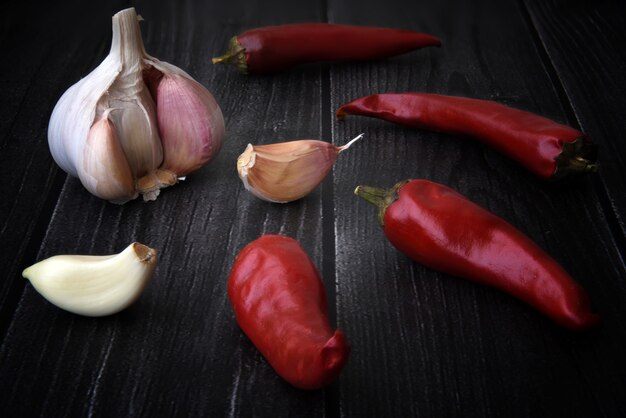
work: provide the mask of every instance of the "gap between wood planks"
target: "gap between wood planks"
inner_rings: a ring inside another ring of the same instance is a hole
[[[540,59],[555,90],[568,120],[572,126],[584,132],[580,124],[573,104],[568,96],[555,65],[551,59],[546,47],[541,39],[539,32],[533,21],[525,0],[519,0],[520,11],[528,29],[539,55]],[[618,252],[622,260],[626,260],[626,237],[623,233],[624,229],[620,224],[619,217],[616,211],[612,204],[609,192],[598,174],[594,174],[592,179],[594,190],[600,204],[600,208],[607,222],[609,228],[609,232],[614,242]]]
[[[323,183],[321,192],[322,204],[322,272],[327,294],[330,323],[336,326],[337,322],[336,289],[335,217],[334,192],[334,167]],[[330,64],[322,64],[320,73],[321,79],[321,115],[320,119],[322,140],[334,142],[332,124],[332,112],[331,99]],[[340,379],[324,389],[325,393],[324,416],[330,418],[336,418],[341,416],[340,405]],[[323,23],[329,23],[327,0],[320,0],[320,18]]]
[[[336,291],[335,224],[334,185],[334,169],[332,169],[322,185],[321,197],[322,201],[322,273],[327,295],[328,305],[328,313],[331,324],[336,325],[337,321]],[[321,130],[322,140],[334,142],[332,128],[330,83],[330,65],[322,64],[321,73]],[[340,417],[339,398],[339,383],[335,382],[325,390],[325,417]]]

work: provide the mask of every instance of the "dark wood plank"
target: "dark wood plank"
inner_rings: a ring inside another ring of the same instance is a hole
[[[224,148],[216,160],[175,187],[163,191],[156,203],[135,201],[119,207],[90,196],[75,178],[67,179],[37,259],[63,253],[106,254],[116,252],[135,239],[159,249],[161,256],[154,280],[137,304],[124,312],[107,318],[91,319],[68,314],[47,303],[28,285],[22,296],[8,334],[0,350],[0,404],[10,405],[16,416],[28,414],[87,416],[318,416],[325,414],[325,391],[306,392],[295,389],[279,378],[238,328],[227,297],[226,282],[235,254],[246,244],[264,233],[283,233],[298,239],[319,267],[322,263],[322,219],[321,190],[294,204],[276,205],[258,200],[246,192],[236,174],[235,161],[247,144],[320,137],[320,67],[314,67],[277,76],[243,77],[230,68],[214,67],[209,59],[223,51],[230,36],[252,27],[301,20],[319,20],[319,6],[300,6],[287,1],[259,2],[196,2],[183,4],[145,1],[135,6],[145,20],[142,25],[147,52],[183,68],[213,92],[225,115],[227,136]],[[110,15],[100,14],[92,18],[109,22]]]
[[[626,88],[626,50],[617,46],[626,44],[626,8],[622,2],[578,2],[574,4],[562,0],[544,1],[524,1],[534,26],[549,58],[549,66],[553,66],[558,73],[558,80],[573,109],[577,121],[583,130],[599,145],[600,169],[599,179],[607,194],[606,209],[610,211],[608,216],[617,218],[615,234],[620,243],[623,258],[626,250],[626,192],[626,143],[623,139],[625,127],[622,115],[626,105],[626,99],[622,93]]]
[[[46,128],[51,109],[63,91],[101,61],[108,49],[111,14],[126,6],[118,3],[89,5],[73,0],[50,6],[19,2],[3,8],[0,47],[16,57],[16,66],[0,68],[0,164],[5,181],[0,187],[3,243],[0,265],[8,278],[0,284],[0,307],[13,318],[0,344],[0,416],[364,416],[626,416],[625,316],[626,275],[617,240],[623,230],[623,151],[613,140],[621,133],[617,116],[602,114],[622,105],[619,76],[623,16],[609,4],[573,6],[488,0],[471,3],[350,0],[303,5],[282,0],[242,2],[136,2],[148,53],[184,68],[214,93],[227,119],[227,141],[218,159],[148,204],[138,201],[117,207],[90,196],[76,179],[68,178],[53,164],[47,147]],[[559,261],[587,290],[606,322],[596,331],[579,336],[558,328],[533,310],[502,293],[428,270],[402,256],[387,243],[376,223],[374,210],[351,194],[357,184],[388,186],[406,177],[422,177],[448,184],[523,230]],[[281,381],[237,326],[226,295],[226,281],[235,253],[260,234],[279,232],[298,238],[323,273],[338,324],[353,345],[352,357],[338,382],[325,391],[303,392]],[[491,150],[459,138],[415,131],[360,117],[336,124],[331,112],[345,101],[374,92],[419,90],[492,99],[583,127],[602,147],[603,168],[599,175],[564,184],[546,184]],[[277,76],[244,77],[226,68],[212,67],[209,58],[222,51],[231,35],[255,26],[327,19],[334,22],[413,28],[442,36],[445,46],[374,63],[303,67]],[[62,253],[106,254],[118,251],[135,239],[158,248],[161,256],[154,280],[138,303],[118,315],[94,320],[69,314],[47,303],[27,284],[16,285],[25,262]],[[339,145],[363,131],[367,137],[339,158],[330,179],[310,197],[290,205],[271,205],[253,198],[241,187],[234,162],[247,143],[266,143],[299,138],[330,137]],[[586,51],[585,63],[603,70],[588,74],[578,71],[576,51]]]
[[[626,414],[625,381],[626,362],[621,352],[626,340],[622,302],[626,291],[624,268],[603,214],[593,176],[568,184],[546,184],[493,151],[464,139],[403,128],[370,119],[353,117],[333,125],[334,142],[341,143],[356,132],[365,132],[366,138],[335,166],[334,178],[337,242],[336,263],[338,323],[353,343],[353,355],[341,379],[340,406],[345,416],[621,416]],[[379,92],[423,91],[491,99],[568,123],[566,108],[541,62],[540,53],[517,1],[451,2],[391,2],[360,1],[330,1],[329,20],[333,22],[401,27],[430,32],[443,38],[443,48],[418,51],[395,59],[361,65],[334,65],[331,70],[332,109],[356,97]],[[414,263],[391,247],[376,222],[374,209],[351,194],[357,184],[387,186],[406,178],[424,178],[449,185],[521,229],[563,265],[589,292],[593,302],[606,321],[598,331],[576,336],[553,325],[529,307],[500,292],[441,274]],[[595,114],[584,115],[600,123]]]
[[[121,2],[86,6],[74,1],[67,1],[62,4],[42,4],[35,7],[27,2],[12,4],[3,12],[0,48],[7,59],[0,69],[0,174],[3,180],[0,184],[0,238],[3,255],[0,259],[0,269],[5,277],[0,282],[0,339],[24,284],[21,274],[22,269],[32,263],[65,175],[52,160],[47,144],[47,125],[50,114],[64,86],[83,75],[102,59],[105,39],[100,33],[107,25],[81,18],[71,22],[64,21],[64,16],[107,14],[119,7]],[[37,16],[33,19],[33,9],[38,9]]]

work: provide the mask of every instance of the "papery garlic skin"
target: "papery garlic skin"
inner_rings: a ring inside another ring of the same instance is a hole
[[[247,190],[260,199],[276,203],[286,203],[297,200],[311,193],[327,176],[340,153],[348,148],[364,135],[361,134],[343,146],[339,147],[327,142],[316,140],[300,140],[264,145],[255,145],[249,144],[237,161],[237,168],[239,176]]]
[[[130,8],[113,15],[113,35],[110,53],[97,68],[66,91],[56,105],[52,113],[48,129],[48,138],[52,156],[62,169],[79,179],[92,194],[116,203],[123,203],[142,194],[145,200],[155,200],[159,193],[159,189],[175,184],[180,178],[198,169],[216,156],[222,146],[224,134],[224,121],[220,108],[210,92],[181,69],[148,55],[144,48],[135,8]],[[113,141],[119,142],[126,161],[106,162],[107,159],[122,159],[117,151],[103,155],[94,155],[120,148],[113,145]],[[111,167],[121,169],[111,175],[106,169]],[[100,137],[106,144],[94,143]],[[131,182],[134,186],[131,192],[127,187]],[[126,165],[130,170],[130,174],[121,167]],[[104,132],[113,128],[114,134]]]
[[[119,66],[110,54],[102,63],[87,76],[69,88],[61,97],[53,110],[48,128],[48,138],[51,154],[59,166],[70,175],[78,177],[76,163],[82,159],[83,146],[89,131],[96,117],[96,108],[100,98],[104,95],[119,73]]]
[[[39,262],[25,269],[22,274],[44,298],[60,308],[80,315],[96,317],[114,314],[126,308],[138,299],[151,279],[157,263],[157,251],[135,241],[119,254],[104,256],[69,255],[54,256]]]

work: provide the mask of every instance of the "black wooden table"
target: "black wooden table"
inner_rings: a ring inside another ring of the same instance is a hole
[[[613,417],[626,416],[626,186],[626,11],[619,1],[482,0],[478,1],[342,0],[298,3],[286,0],[51,2],[25,0],[2,6],[0,45],[4,59],[0,71],[0,233],[0,416],[104,416],[228,416]],[[112,14],[133,5],[145,20],[140,24],[148,53],[184,69],[214,93],[225,115],[227,139],[218,158],[148,204],[138,200],[119,206],[95,198],[53,162],[47,143],[47,123],[59,95],[101,62],[109,50]],[[351,193],[358,183],[387,187],[404,178],[423,178],[449,185],[521,229],[564,266],[587,291],[604,320],[600,328],[580,335],[561,329],[528,306],[499,291],[429,270],[396,251],[384,238],[371,207]],[[330,301],[332,322],[346,333],[353,352],[339,380],[322,391],[297,390],[279,378],[237,326],[226,292],[226,281],[235,256],[247,243],[265,233],[281,233],[298,239],[322,273]],[[600,171],[572,182],[552,183],[539,179],[491,149],[457,137],[423,132],[365,118],[334,121],[337,106],[368,93],[422,91],[489,99],[544,115],[583,130],[599,145]],[[416,29],[442,37],[443,47],[426,49],[384,61],[305,66],[275,76],[242,76],[230,68],[212,66],[210,58],[222,52],[231,36],[253,27],[293,22],[328,22]],[[112,254],[136,240],[157,248],[161,255],[154,279],[138,302],[122,313],[102,318],[86,318],[60,310],[42,298],[20,274],[27,265],[56,254]],[[363,131],[365,138],[340,157],[327,181],[307,198],[285,205],[265,203],[246,192],[236,174],[235,160],[249,142],[258,144],[317,137],[340,145]]]

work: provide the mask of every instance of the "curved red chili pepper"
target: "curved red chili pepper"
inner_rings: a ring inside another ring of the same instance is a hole
[[[212,59],[213,63],[221,63],[236,64],[242,73],[269,73],[281,71],[296,65],[321,61],[360,61],[381,59],[405,53],[419,48],[442,45],[440,39],[431,35],[408,30],[331,24],[325,23],[305,23],[263,27],[250,30],[231,38],[228,52],[222,56]]]
[[[452,134],[464,135],[475,138],[513,159],[540,177],[548,179],[562,177],[570,173],[595,171],[595,149],[584,133],[535,114],[505,106],[497,102],[460,97],[421,93],[401,93],[397,94],[378,94],[362,97],[340,107],[335,114],[341,119],[347,115],[361,115],[374,117],[407,126]]]
[[[356,194],[379,208],[379,220],[389,241],[399,250],[414,260],[435,270],[495,287],[512,295],[534,307],[557,323],[573,330],[582,330],[595,326],[601,317],[591,312],[587,294],[556,262],[526,236],[508,223],[446,186],[424,180],[408,180],[398,183],[390,191],[361,185],[355,190]]]
[[[297,241],[288,237],[277,235],[264,235],[246,246],[237,256],[229,277],[228,292],[238,324],[279,375],[293,385],[302,389],[317,389],[330,383],[338,377],[350,353],[350,348],[343,333],[339,330],[333,331],[328,321],[326,294],[318,271]]]

